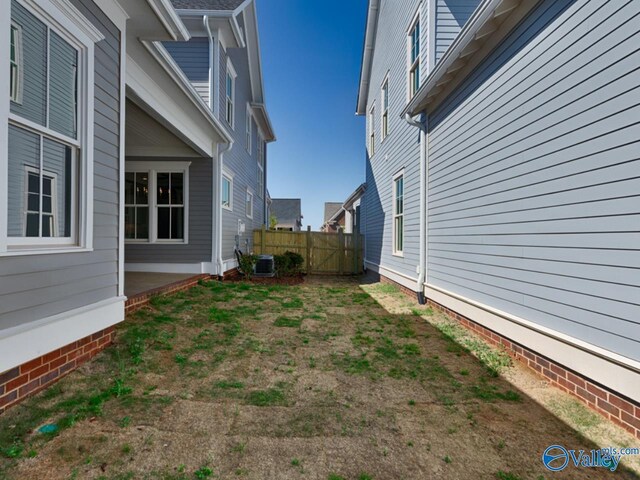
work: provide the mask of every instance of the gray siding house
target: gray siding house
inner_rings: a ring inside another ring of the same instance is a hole
[[[638,46],[640,7],[638,2],[596,2],[584,0],[500,1],[408,1],[399,9],[396,2],[371,0],[357,113],[367,116],[367,190],[363,204],[363,230],[367,236],[366,257],[369,267],[411,290],[436,307],[457,312],[552,381],[635,434],[640,396],[640,282],[638,150],[640,112],[636,104],[640,86]],[[404,256],[393,255],[401,228]],[[420,79],[412,86],[414,62],[420,61]],[[415,16],[420,15],[420,34],[413,36]],[[631,405],[632,415],[615,405]],[[389,74],[388,94],[384,85]]]
[[[0,158],[0,246],[0,411],[72,370],[111,342],[114,325],[125,319],[125,271],[221,274],[234,267],[233,252],[265,219],[266,143],[274,138],[264,104],[255,8],[251,0],[221,12],[211,0],[212,12],[195,14],[206,34],[194,28],[195,17],[181,18],[170,0],[10,0],[0,5],[0,25],[11,39],[0,52],[0,60],[9,70],[0,80]],[[220,96],[222,68],[232,74],[228,99]]]

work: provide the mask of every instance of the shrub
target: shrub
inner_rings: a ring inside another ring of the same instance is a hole
[[[297,276],[302,272],[302,266],[304,262],[304,258],[299,254],[287,250],[283,255],[274,255],[274,261],[276,273],[279,277]]]
[[[239,269],[242,274],[246,279],[250,279],[252,277],[257,260],[257,256],[248,254],[242,254],[239,259]]]

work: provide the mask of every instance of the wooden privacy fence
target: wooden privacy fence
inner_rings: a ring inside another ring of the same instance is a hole
[[[268,230],[255,230],[253,241],[255,254],[263,254],[280,255],[288,251],[300,254],[304,259],[304,270],[310,274],[324,274],[345,275],[360,274],[363,270],[363,236],[359,234],[313,232],[309,229],[301,232],[279,231]]]

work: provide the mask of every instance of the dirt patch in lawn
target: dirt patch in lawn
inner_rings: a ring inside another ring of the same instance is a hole
[[[116,345],[48,390],[0,416],[0,478],[95,479],[183,479],[230,478],[267,479],[451,479],[490,478],[518,480],[551,478],[539,459],[546,446],[559,443],[571,448],[591,450],[597,446],[572,420],[602,427],[602,423],[580,412],[563,397],[552,397],[536,379],[518,383],[506,356],[479,343],[442,317],[411,303],[390,286],[347,279],[309,277],[302,286],[208,282],[184,293],[153,299],[151,306],[132,315],[117,330]],[[552,478],[609,478],[605,469],[570,468]],[[618,446],[630,441],[613,427],[607,440]],[[37,430],[45,424],[56,424],[58,431],[45,435]],[[631,472],[620,468],[616,477],[635,478]],[[543,408],[541,399],[554,407]]]

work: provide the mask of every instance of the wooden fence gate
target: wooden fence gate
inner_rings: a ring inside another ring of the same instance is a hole
[[[277,231],[263,229],[255,231],[253,237],[254,253],[259,254],[281,255],[287,251],[298,253],[304,258],[304,268],[307,273],[313,274],[351,275],[363,273],[363,236],[359,234],[313,232],[309,229],[302,232]]]

